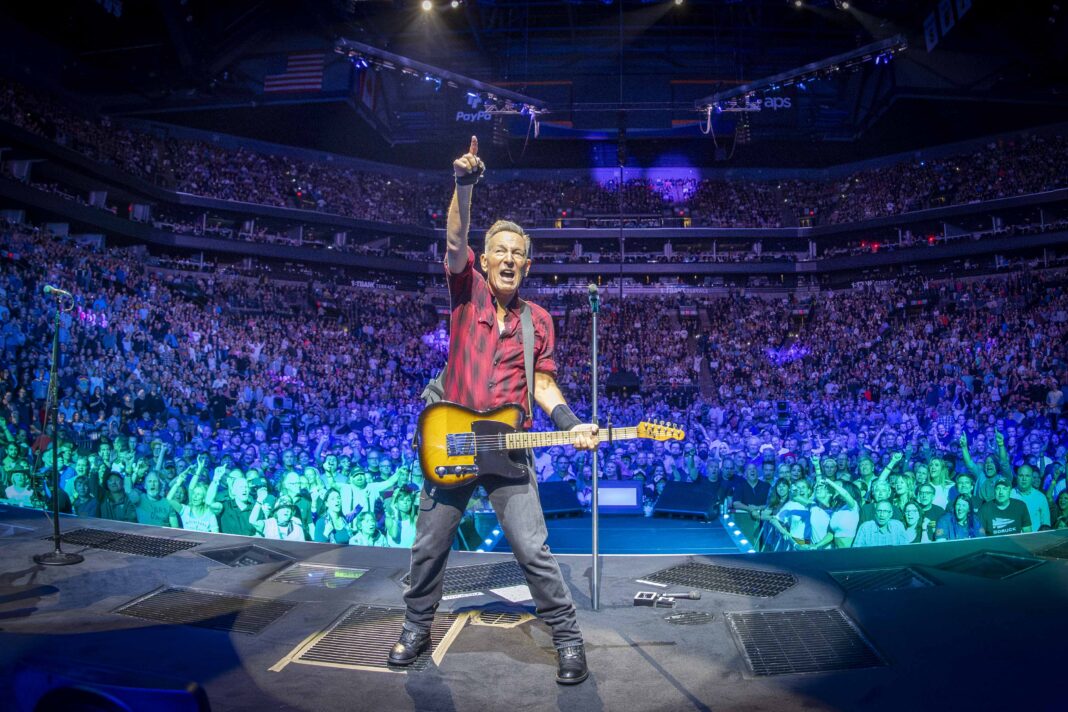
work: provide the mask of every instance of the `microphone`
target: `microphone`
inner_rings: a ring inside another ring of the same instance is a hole
[[[588,294],[591,310],[595,312],[599,311],[599,306],[600,300],[598,286],[592,283],[588,285]]]
[[[692,590],[687,593],[668,593],[663,595],[666,597],[670,597],[679,600],[701,600],[701,592],[696,590]]]
[[[51,285],[46,284],[43,289],[44,294],[56,294],[72,298],[72,294],[65,290],[60,289]]]

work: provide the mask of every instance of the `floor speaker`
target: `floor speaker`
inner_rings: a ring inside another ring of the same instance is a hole
[[[715,519],[717,508],[716,491],[697,483],[668,481],[656,502],[653,512],[654,516],[683,516],[707,519]]]
[[[583,508],[570,482],[558,482],[552,481],[539,483],[538,488],[542,509],[546,517],[580,516],[583,512]]]

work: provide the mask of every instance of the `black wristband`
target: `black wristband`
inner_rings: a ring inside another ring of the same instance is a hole
[[[462,186],[474,185],[480,181],[485,171],[483,167],[477,171],[464,176],[455,177],[455,185]]]
[[[555,427],[561,431],[568,431],[582,422],[573,412],[567,404],[559,404],[553,410],[550,417]]]

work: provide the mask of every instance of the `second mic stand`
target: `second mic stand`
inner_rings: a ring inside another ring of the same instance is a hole
[[[50,482],[53,528],[53,536],[54,550],[49,553],[35,555],[33,559],[38,565],[60,566],[81,563],[84,559],[80,554],[63,552],[61,546],[59,498],[58,445],[59,438],[58,423],[58,382],[59,336],[61,313],[58,303],[55,312],[52,357],[48,389],[48,398],[47,417],[51,420],[52,440],[51,484]],[[63,296],[58,294],[57,299]]]
[[[595,447],[592,456],[592,478],[591,497],[592,519],[592,556],[593,560],[591,605],[594,611],[599,610],[600,586],[599,532],[598,457],[599,447]],[[592,319],[591,324],[592,333],[591,344],[592,390],[591,399],[592,403],[591,422],[598,425],[598,354],[597,323],[600,306],[599,290],[595,284],[590,284],[588,288]]]

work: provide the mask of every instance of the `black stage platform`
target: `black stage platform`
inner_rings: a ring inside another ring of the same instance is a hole
[[[599,545],[602,554],[736,554],[740,552],[720,521],[688,517],[645,517],[641,515],[624,515],[615,514],[600,516]],[[547,519],[548,543],[551,550],[559,554],[590,554],[592,538],[592,516],[585,513],[581,516]],[[505,538],[492,551],[510,552]]]
[[[5,709],[29,710],[47,687],[81,679],[94,685],[169,686],[198,682],[214,710],[667,710],[906,709],[1029,710],[1064,709],[1059,679],[1068,632],[1068,536],[1054,532],[958,543],[822,553],[715,556],[605,556],[601,612],[590,611],[590,557],[561,555],[560,562],[579,608],[592,674],[587,683],[567,689],[554,683],[555,661],[547,629],[533,620],[515,579],[517,569],[508,555],[455,552],[435,636],[436,649],[408,673],[376,667],[396,635],[407,551],[274,542],[64,518],[63,529],[92,547],[70,543],[64,548],[85,554],[84,564],[49,569],[33,564],[32,555],[50,550],[48,520],[39,512],[0,507],[0,657]],[[668,610],[632,606],[633,595],[642,590],[676,591],[702,587],[703,597]],[[638,579],[680,581],[661,589]],[[191,547],[169,553],[165,544],[195,542]],[[131,709],[163,709],[155,702],[132,705]],[[260,547],[237,553],[220,550],[254,544]]]

